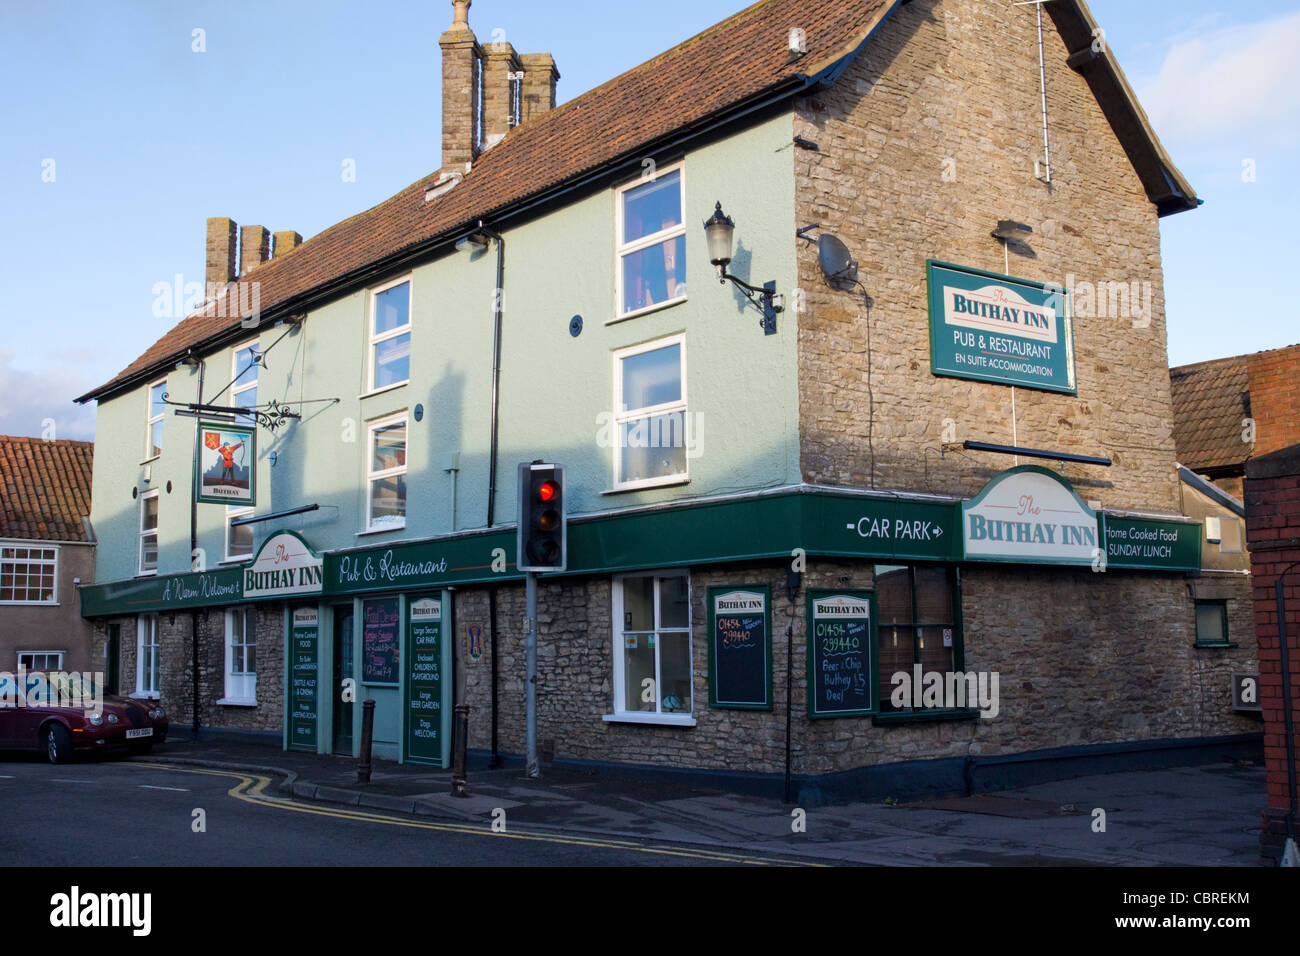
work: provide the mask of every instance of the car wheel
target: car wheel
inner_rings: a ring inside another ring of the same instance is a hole
[[[71,755],[71,742],[69,733],[61,724],[51,723],[44,728],[43,732],[44,748],[51,763],[58,764],[67,762]]]

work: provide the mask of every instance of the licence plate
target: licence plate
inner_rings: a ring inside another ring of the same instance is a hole
[[[148,727],[147,728],[131,729],[127,730],[125,735],[127,739],[132,739],[152,736],[154,728]]]

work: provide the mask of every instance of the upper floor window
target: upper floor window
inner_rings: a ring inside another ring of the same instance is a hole
[[[151,573],[157,570],[158,556],[159,494],[156,490],[144,494],[139,500],[140,517],[139,526],[138,569],[140,573]]]
[[[620,350],[614,353],[614,423],[615,427],[614,488],[651,486],[681,482],[687,477],[688,422],[686,401],[685,340],[683,334]]]
[[[256,342],[238,349],[233,353],[232,370],[231,405],[238,407],[253,408],[257,405],[258,365],[258,355]],[[251,423],[256,421],[250,416],[238,416],[237,421]]]
[[[149,389],[147,415],[146,458],[152,458],[160,455],[162,448],[163,428],[166,406],[164,397],[166,392],[166,379],[151,385]]]
[[[411,324],[410,315],[411,281],[407,278],[372,291],[369,342],[370,391],[407,382],[410,377],[410,342]]]
[[[367,530],[386,530],[404,527],[406,511],[406,445],[407,421],[404,413],[399,416],[384,419],[370,424],[368,435]]]
[[[686,297],[684,192],[683,167],[678,165],[657,171],[656,177],[629,184],[617,191],[616,210],[619,318]]]
[[[21,603],[56,604],[57,559],[58,548],[14,546],[4,546],[0,551],[0,604]]]
[[[253,526],[249,524],[235,525],[232,522],[240,518],[248,517],[254,513],[254,509],[250,507],[227,507],[226,518],[226,561],[233,561],[242,560],[252,556],[254,548],[254,539]]]

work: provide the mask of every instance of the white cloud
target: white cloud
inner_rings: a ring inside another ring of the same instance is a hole
[[[93,404],[82,406],[74,404],[73,399],[98,383],[90,380],[83,367],[59,364],[35,372],[14,367],[12,351],[0,349],[0,434],[63,439],[92,440],[94,431],[95,415]]]
[[[1214,140],[1227,134],[1263,131],[1293,136],[1295,116],[1300,112],[1300,58],[1295,53],[1300,44],[1300,12],[1254,24],[1225,28],[1175,40],[1157,76],[1140,85],[1139,98],[1160,135],[1167,139]]]

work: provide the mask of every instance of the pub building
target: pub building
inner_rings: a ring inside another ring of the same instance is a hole
[[[806,800],[833,795],[957,791],[1114,767],[1186,761],[1258,746],[1258,723],[1233,709],[1232,673],[1255,668],[1247,579],[1206,562],[1205,522],[1184,513],[1173,440],[1158,219],[1198,207],[1081,0],[1026,7],[967,0],[766,0],[560,107],[555,59],[476,39],[462,0],[442,37],[443,166],[382,204],[308,239],[216,218],[206,224],[208,302],[83,401],[98,401],[97,441],[145,453],[95,455],[96,584],[82,588],[82,609],[137,696],[161,697],[175,724],[276,734],[286,748],[357,755],[363,700],[375,700],[375,756],[446,767],[455,687],[462,683],[472,759],[525,756],[525,589],[516,551],[521,462],[563,464],[564,570],[538,575],[537,743],[543,763],[663,770],[778,793],[788,768]],[[1232,640],[1198,641],[1198,590],[1209,586],[1231,610]]]

